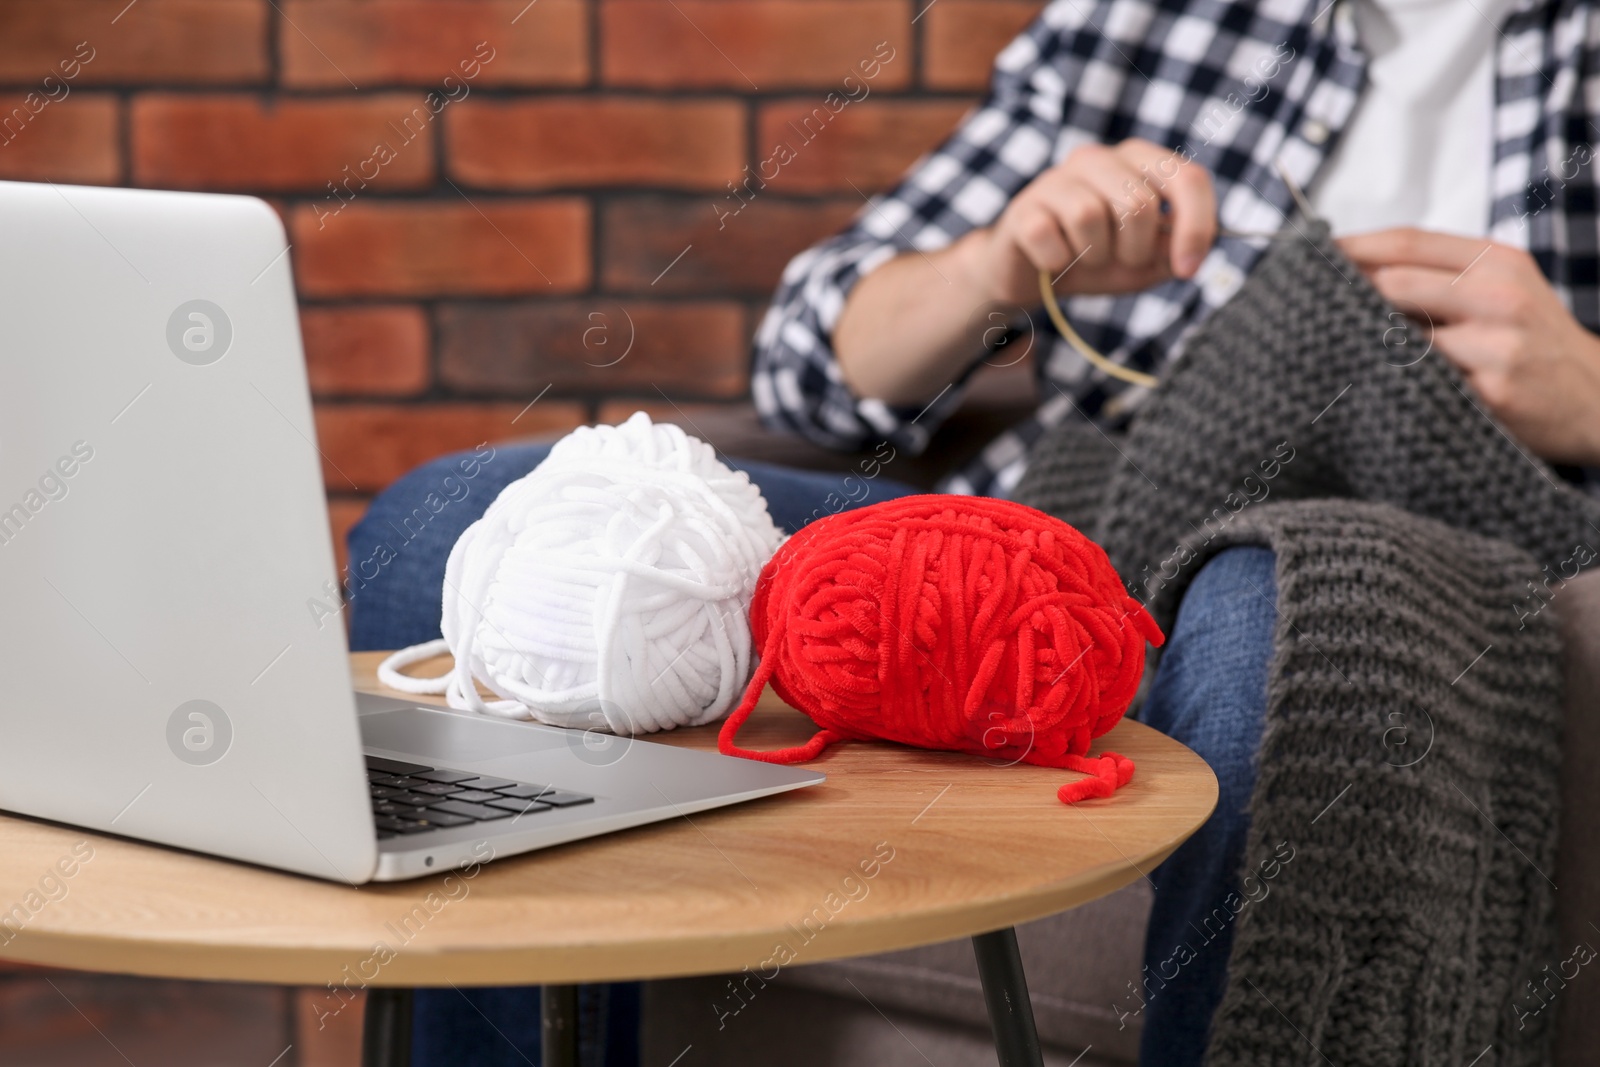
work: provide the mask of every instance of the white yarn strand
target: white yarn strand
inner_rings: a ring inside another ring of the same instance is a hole
[[[758,575],[784,538],[748,476],[725,466],[707,443],[639,412],[619,426],[582,427],[558,442],[538,468],[508,486],[456,543],[448,559],[443,590],[442,638],[397,651],[378,667],[381,682],[404,693],[444,693],[451,708],[570,727],[637,734],[711,722],[728,713],[750,675],[753,652],[747,612]],[[436,679],[400,674],[400,669],[447,651],[456,657],[452,670]],[[486,701],[477,690],[480,683],[499,699]]]

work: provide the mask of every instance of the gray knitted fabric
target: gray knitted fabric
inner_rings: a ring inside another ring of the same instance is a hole
[[[1600,508],[1506,438],[1436,353],[1425,357],[1392,311],[1330,241],[1324,225],[1300,221],[1309,240],[1285,242],[1266,257],[1237,296],[1205,323],[1126,437],[1113,446],[1080,425],[1046,437],[1015,497],[1089,529],[1164,627],[1172,624],[1184,587],[1205,559],[1228,544],[1267,544],[1275,551],[1279,610],[1245,868],[1256,869],[1285,843],[1295,851],[1262,900],[1239,911],[1227,990],[1209,1043],[1208,1064],[1530,1065],[1548,1062],[1554,1010],[1538,1012],[1525,984],[1565,957],[1555,946],[1553,875],[1558,811],[1560,648],[1553,621],[1530,596],[1529,582],[1592,560],[1600,538]]]

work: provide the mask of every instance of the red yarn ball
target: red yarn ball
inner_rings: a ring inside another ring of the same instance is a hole
[[[1141,604],[1127,593],[1103,550],[1067,523],[1015,502],[981,497],[918,494],[814,521],[786,542],[762,570],[752,604],[752,632],[762,660],[741,701],[720,731],[722,753],[784,764],[813,758],[839,739],[875,739],[1085,772],[1093,776],[1061,786],[1062,802],[1109,794],[1132,778],[1133,762],[1113,752],[1089,758],[1090,743],[1122,719],[1143,672],[1146,641],[1160,646],[1164,636]],[[738,748],[734,738],[769,681],[782,700],[806,713],[822,729],[804,746],[765,753]]]

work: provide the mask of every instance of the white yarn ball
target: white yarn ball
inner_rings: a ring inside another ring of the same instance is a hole
[[[758,575],[784,538],[748,475],[725,466],[706,443],[638,412],[619,426],[583,427],[562,438],[535,470],[509,485],[456,543],[448,560],[443,591],[442,639],[389,656],[378,672],[383,683],[406,692],[445,692],[451,707],[571,727],[635,734],[711,722],[727,713],[750,676],[752,653],[748,610]],[[398,668],[449,649],[455,668],[439,680],[400,675]],[[483,701],[475,681],[504,699]]]

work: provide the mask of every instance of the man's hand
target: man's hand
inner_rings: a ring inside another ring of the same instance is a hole
[[[1114,147],[1087,144],[1074,150],[1065,161],[1040,175],[1016,195],[993,226],[971,236],[978,245],[972,266],[977,280],[996,304],[1038,305],[1038,272],[1061,275],[1057,288],[1068,293],[1121,293],[1142,290],[1174,276],[1192,276],[1211,246],[1216,234],[1216,206],[1211,180],[1204,168],[1146,140],[1127,140]]]
[[[1504,244],[1402,227],[1343,239],[1338,244],[1389,301],[1400,310],[1431,325],[1434,345],[1464,376],[1482,401],[1518,440],[1548,461],[1600,466],[1600,340],[1576,321],[1527,253]]]
[[[929,403],[954,382],[990,341],[996,328],[1016,319],[1019,309],[1040,306],[1039,271],[1049,271],[1062,292],[1107,294],[1139,291],[1174,276],[1191,277],[1210,248],[1216,233],[1216,205],[1210,177],[1201,166],[1150,142],[1130,140],[1114,147],[1087,145],[1074,150],[1064,162],[1039,175],[1013,198],[993,226],[971,231],[939,251],[902,253],[860,279],[848,298],[831,335],[841,375],[854,394],[902,406]]]

